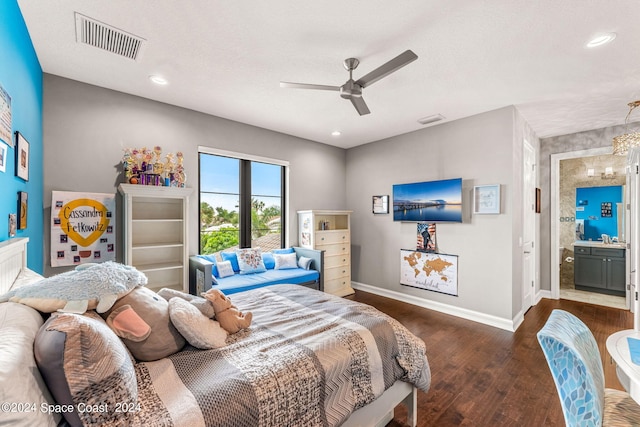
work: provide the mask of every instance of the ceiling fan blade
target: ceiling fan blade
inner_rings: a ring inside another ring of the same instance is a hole
[[[340,91],[340,86],[321,85],[311,84],[300,83],[284,82],[280,82],[280,87],[286,88],[307,89],[323,90]]]
[[[416,54],[409,49],[401,54],[357,80],[356,83],[362,87],[367,87],[390,74],[394,72],[418,58]]]
[[[366,104],[364,100],[360,95],[360,97],[352,96],[350,99],[351,102],[356,109],[360,116],[365,115],[370,113],[370,111]]]

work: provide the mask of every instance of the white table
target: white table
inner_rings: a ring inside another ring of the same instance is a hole
[[[620,382],[633,399],[640,404],[640,366],[633,363],[631,359],[629,347],[627,339],[628,337],[640,339],[640,331],[630,330],[622,330],[611,335],[607,338],[606,345],[607,350],[616,364],[616,372]]]

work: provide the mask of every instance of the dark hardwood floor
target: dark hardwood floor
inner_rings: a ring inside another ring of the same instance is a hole
[[[425,342],[432,375],[431,387],[428,393],[418,392],[418,426],[563,426],[564,422],[558,397],[553,380],[536,336],[553,309],[558,308],[573,313],[589,326],[599,345],[605,371],[605,387],[623,390],[615,375],[615,368],[606,350],[605,341],[612,332],[633,327],[633,315],[628,311],[565,300],[544,299],[528,311],[522,324],[514,333],[357,290],[351,299],[371,305],[397,319]],[[396,410],[394,419],[387,427],[406,426],[406,410],[401,406]]]

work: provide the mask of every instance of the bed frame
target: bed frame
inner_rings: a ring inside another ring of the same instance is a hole
[[[394,409],[397,405],[402,404],[406,405],[408,411],[407,422],[411,427],[417,426],[417,389],[409,383],[398,381],[372,403],[354,412],[343,425],[347,427],[383,427],[393,419]],[[28,238],[13,238],[0,243],[0,295],[10,290],[19,275],[27,269],[26,260]]]
[[[13,238],[0,243],[0,295],[10,290],[16,279],[22,271],[26,269],[27,248],[28,238]]]

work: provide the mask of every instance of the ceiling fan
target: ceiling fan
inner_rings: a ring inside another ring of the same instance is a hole
[[[362,116],[371,113],[362,96],[362,89],[369,86],[417,59],[418,57],[415,53],[410,50],[409,49],[367,74],[356,81],[353,80],[352,73],[359,64],[359,60],[355,58],[349,58],[344,61],[344,66],[349,73],[349,80],[341,86],[335,86],[311,84],[286,82],[280,82],[280,86],[286,88],[293,88],[322,90],[339,91],[342,98],[349,99],[359,114]]]

